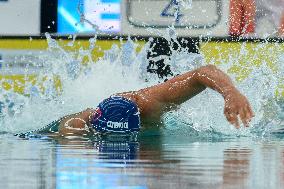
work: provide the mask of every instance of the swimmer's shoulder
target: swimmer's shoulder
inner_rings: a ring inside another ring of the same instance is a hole
[[[118,93],[114,95],[119,96],[121,96],[130,100],[134,102],[138,107],[140,113],[141,119],[141,123],[146,123],[142,125],[156,125],[161,123],[161,116],[164,112],[163,111],[165,110],[164,105],[165,104],[161,103],[155,99],[152,95],[148,95],[146,90],[140,90],[138,91],[134,91],[122,93]]]
[[[118,96],[123,97],[127,99],[132,101],[138,105],[137,102],[137,91],[131,91],[129,92],[117,93],[111,96]]]

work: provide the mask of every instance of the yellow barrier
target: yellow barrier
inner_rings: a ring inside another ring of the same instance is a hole
[[[2,83],[2,87],[7,90],[12,90],[18,93],[24,94],[25,84],[28,82],[34,85],[36,84],[40,86],[41,90],[45,90],[42,84],[47,78],[43,78],[39,82],[36,74],[28,75],[21,75],[23,74],[12,75],[0,75],[0,82]],[[47,50],[48,46],[46,39],[0,39],[0,50],[10,50],[14,51],[21,50]],[[104,56],[104,51],[111,49],[112,45],[116,44],[119,48],[126,41],[114,40],[96,40],[95,47],[92,51],[92,60],[95,61]],[[58,39],[57,41],[60,47],[67,51],[79,52],[80,49],[87,50],[90,48],[90,43],[88,39],[79,40],[75,40],[72,46],[68,45],[73,39],[68,40]],[[59,78],[55,76],[53,79],[55,87],[59,90],[61,85]],[[145,43],[145,41],[136,41],[135,43],[137,46],[136,50],[139,52]],[[83,57],[83,63],[88,61],[89,57]]]

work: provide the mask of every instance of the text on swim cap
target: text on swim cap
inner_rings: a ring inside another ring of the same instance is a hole
[[[107,123],[107,127],[112,128],[123,128],[128,129],[128,122],[116,122],[108,121]]]

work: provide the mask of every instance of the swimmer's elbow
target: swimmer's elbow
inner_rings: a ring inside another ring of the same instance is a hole
[[[210,65],[203,66],[199,68],[196,70],[197,74],[198,75],[202,75],[206,74],[210,72],[214,72],[218,70],[218,68],[214,65],[208,64]]]
[[[194,76],[195,74],[195,79],[200,82],[203,83],[202,81],[203,81],[206,76],[212,75],[212,73],[214,73],[218,71],[218,68],[214,65],[205,65],[207,66],[203,66],[195,70]]]

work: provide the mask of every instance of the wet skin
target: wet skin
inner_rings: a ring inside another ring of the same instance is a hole
[[[115,94],[117,96],[122,96],[135,102],[139,109],[141,118],[142,126],[149,125],[146,123],[151,123],[150,125],[156,125],[161,123],[161,115],[165,112],[174,109],[180,104],[188,100],[201,92],[208,87],[216,91],[222,95],[224,99],[224,114],[229,122],[237,128],[240,128],[241,122],[246,128],[254,115],[250,104],[245,96],[241,94],[237,88],[234,85],[229,77],[215,66],[211,65],[207,65],[186,73],[180,75],[168,80],[168,81],[149,87],[141,89],[137,91],[133,91]],[[81,112],[67,116],[60,122],[59,135],[85,135],[93,131],[88,131],[90,127],[89,118],[95,111],[94,109],[88,108]]]

